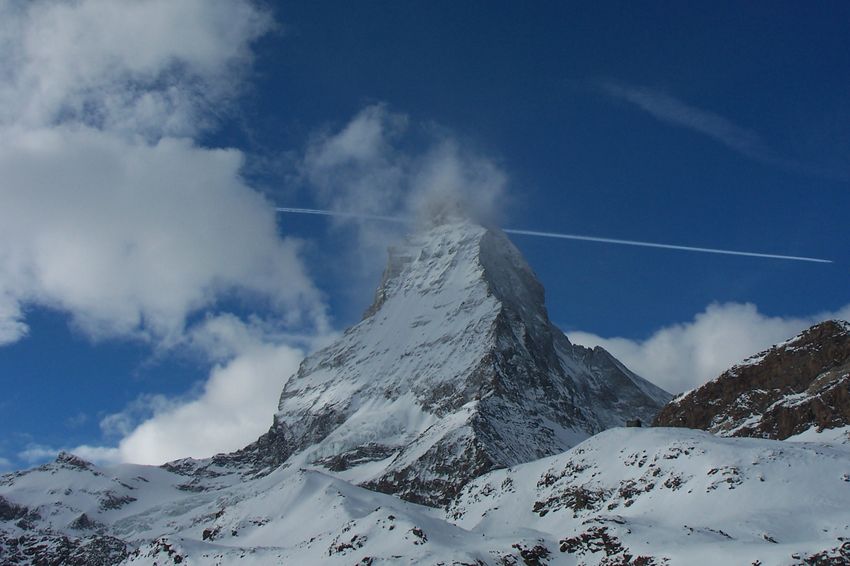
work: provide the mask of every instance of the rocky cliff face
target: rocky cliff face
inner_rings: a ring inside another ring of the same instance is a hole
[[[282,463],[319,468],[356,483],[429,505],[444,505],[467,481],[492,469],[518,464],[564,451],[589,436],[633,418],[650,419],[670,396],[631,372],[604,350],[575,346],[548,320],[542,287],[518,251],[502,233],[460,220],[435,226],[410,238],[404,246],[394,249],[374,301],[361,322],[348,330],[337,342],[307,358],[284,388],[270,433],[238,454],[267,471]]]
[[[789,341],[775,346],[733,367],[714,380],[670,402],[656,417],[654,425],[698,428],[726,436],[742,436],[784,439],[812,428],[833,428],[850,424],[850,324],[842,321],[826,321],[810,328]]]

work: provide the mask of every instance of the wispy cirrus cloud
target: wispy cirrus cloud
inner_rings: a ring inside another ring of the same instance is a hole
[[[777,163],[783,163],[767,145],[759,134],[736,124],[727,118],[713,112],[690,105],[675,97],[662,91],[645,87],[610,81],[599,82],[599,89],[608,96],[631,104],[663,122],[695,131],[709,137],[742,155],[759,161]]]
[[[737,124],[728,118],[706,109],[694,106],[664,91],[643,86],[607,80],[594,83],[594,88],[611,98],[628,103],[649,114],[656,119],[669,125],[685,128],[714,140],[746,158],[796,173],[837,181],[846,181],[849,177],[846,171],[815,163],[805,162],[779,152],[757,132]]]

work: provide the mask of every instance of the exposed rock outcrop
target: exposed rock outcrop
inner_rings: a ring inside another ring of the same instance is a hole
[[[838,427],[850,424],[850,324],[844,321],[830,320],[813,326],[785,343],[779,344],[731,368],[712,381],[673,400],[658,413],[654,425],[696,428],[727,436],[743,436],[782,439],[801,433],[813,427],[821,429]]]

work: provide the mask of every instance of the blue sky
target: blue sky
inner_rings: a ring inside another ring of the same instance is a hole
[[[259,53],[271,55],[259,95],[261,114],[279,114],[283,104],[298,118],[287,126],[274,121],[258,142],[267,148],[282,136],[297,148],[320,123],[343,124],[365,105],[379,100],[419,121],[435,121],[470,139],[508,171],[514,203],[511,225],[619,237],[828,257],[839,262],[831,267],[801,265],[516,239],[547,284],[553,312],[564,325],[628,335],[644,333],[672,320],[684,320],[712,300],[756,301],[767,313],[802,314],[846,304],[847,251],[843,221],[848,197],[847,135],[850,128],[847,100],[850,53],[841,4],[815,11],[798,6],[712,5],[711,9],[659,3],[582,7],[556,3],[534,10],[514,3],[458,6],[436,2],[411,6],[306,4],[280,9],[290,33],[263,44]],[[753,156],[698,129],[663,119],[606,92],[607,83],[671,98],[699,113],[712,114],[755,139]],[[670,301],[671,286],[688,289],[686,297]],[[628,310],[639,315],[624,323],[617,314]],[[571,300],[578,293],[588,300]]]
[[[849,316],[847,212],[850,208],[850,40],[847,3],[712,3],[318,2],[148,2],[135,5],[88,0],[76,4],[11,2],[2,8],[3,73],[0,162],[0,352],[0,467],[23,467],[67,447],[104,460],[152,461],[235,448],[270,424],[276,394],[303,354],[359,318],[379,277],[385,245],[398,235],[381,225],[274,214],[274,204],[396,215],[410,210],[423,190],[463,193],[479,212],[511,227],[832,259],[831,265],[635,248],[513,236],[544,284],[551,318],[578,342],[601,343],[648,378],[674,391],[693,386],[727,365],[826,316]]]

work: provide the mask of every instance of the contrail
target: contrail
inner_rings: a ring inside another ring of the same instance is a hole
[[[408,223],[413,220],[401,217],[375,215],[318,209],[283,207],[278,207],[274,210],[278,212],[327,216],[353,218],[369,220],[375,220],[399,223]]]
[[[504,232],[510,234],[591,242],[674,250],[772,259],[800,261],[818,263],[835,263],[831,260],[801,256],[795,256],[700,247],[608,238],[591,236],[506,228]],[[408,223],[412,220],[402,217],[364,214],[318,209],[281,207],[277,207],[277,212],[352,218],[371,220],[375,220],[399,223]]]
[[[565,239],[624,245],[636,246],[717,254],[731,255],[752,257],[801,261],[820,263],[834,263],[830,260],[800,256],[793,256],[721,249],[697,247],[658,243],[577,235],[534,231],[518,229],[503,229],[504,232],[513,234]]]

